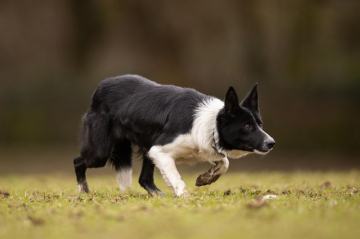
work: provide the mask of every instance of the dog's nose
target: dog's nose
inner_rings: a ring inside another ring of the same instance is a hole
[[[267,147],[270,149],[272,149],[274,146],[276,142],[274,140],[270,140],[272,141],[267,142]]]

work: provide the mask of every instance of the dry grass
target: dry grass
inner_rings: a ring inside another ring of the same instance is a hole
[[[183,175],[192,197],[186,199],[174,197],[170,190],[165,190],[169,196],[161,197],[149,197],[137,184],[135,178],[130,191],[119,192],[114,177],[106,176],[89,177],[88,181],[92,192],[87,195],[79,195],[76,191],[76,185],[74,177],[60,175],[8,176],[0,176],[0,238],[169,238],[300,238],[360,238],[360,232],[360,171],[339,173],[312,173],[308,172],[288,173],[247,173],[227,174],[210,186],[198,188],[193,186],[197,175]],[[262,197],[269,194],[277,195],[277,199],[263,200]],[[160,188],[166,189],[161,179],[155,179]]]

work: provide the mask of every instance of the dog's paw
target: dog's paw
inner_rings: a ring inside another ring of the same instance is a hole
[[[158,190],[155,191],[154,195],[162,196],[166,196],[166,193],[165,193],[158,189]]]
[[[83,182],[79,183],[78,184],[78,189],[79,193],[86,193],[86,194],[90,192],[88,185],[86,181]]]
[[[200,186],[209,185],[218,180],[221,175],[226,172],[228,167],[228,161],[226,160],[228,159],[220,161],[214,163],[216,164],[212,167],[206,172],[198,176],[197,180],[196,181],[195,186]]]
[[[198,176],[195,186],[202,186],[209,185],[216,181],[217,181],[220,176],[221,175],[214,175],[211,171],[211,170]]]
[[[184,198],[189,198],[191,196],[189,192],[185,189],[183,194],[180,196]]]
[[[184,188],[181,190],[176,190],[175,193],[177,197],[182,198],[189,198],[191,196],[187,189],[188,188]]]

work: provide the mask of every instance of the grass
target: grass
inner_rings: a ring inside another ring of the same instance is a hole
[[[157,185],[169,194],[164,197],[150,197],[137,184],[135,178],[130,190],[123,192],[119,191],[113,176],[104,176],[88,177],[91,193],[87,195],[77,193],[74,176],[59,175],[13,176],[0,176],[0,238],[145,238],[328,238],[360,238],[360,171],[349,172],[308,172],[286,173],[277,172],[224,174],[215,184],[199,188],[193,187],[197,175],[183,175],[192,196],[187,199],[177,198],[167,189],[160,178],[156,178]],[[258,199],[266,194],[278,194],[276,199],[265,201]]]

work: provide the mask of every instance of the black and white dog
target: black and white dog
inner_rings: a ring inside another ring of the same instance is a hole
[[[228,158],[238,158],[250,153],[267,154],[273,147],[275,142],[262,128],[262,122],[258,106],[257,84],[239,105],[237,94],[232,86],[228,89],[224,102],[216,98],[202,94],[193,89],[158,84],[140,76],[132,75],[125,75],[102,81],[94,93],[90,108],[83,119],[80,156],[74,159],[74,163],[78,186],[80,192],[89,192],[85,174],[87,168],[103,167],[109,161],[116,168],[118,182],[121,190],[129,186],[132,176],[132,159],[133,153],[132,146],[137,145],[143,159],[143,164],[139,181],[140,185],[151,194],[165,195],[154,183],[153,175],[155,164],[160,171],[168,185],[172,187],[177,196],[185,196],[189,195],[185,184],[176,168],[176,163],[183,162],[193,163],[207,161],[216,165],[213,171],[213,182],[221,175],[227,171],[229,164]]]

